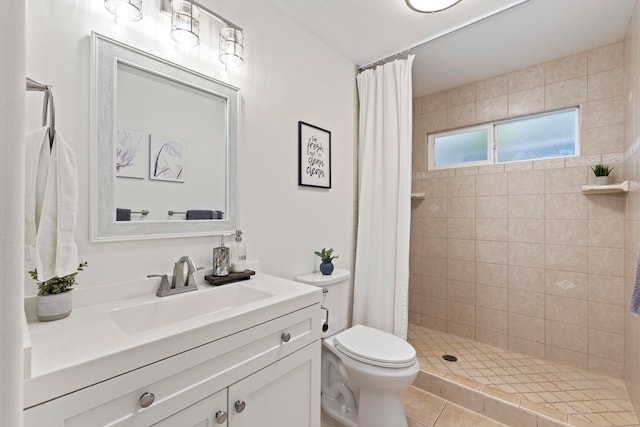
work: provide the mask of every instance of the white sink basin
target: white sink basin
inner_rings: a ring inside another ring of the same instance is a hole
[[[169,324],[213,313],[228,310],[273,296],[271,294],[236,283],[227,285],[212,289],[204,289],[168,296],[131,306],[111,310],[108,312],[112,320],[124,331],[128,334],[133,334],[165,326]]]

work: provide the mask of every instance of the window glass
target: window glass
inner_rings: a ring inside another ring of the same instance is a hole
[[[576,155],[576,118],[577,110],[569,110],[556,113],[505,122],[496,124],[497,140],[497,162],[505,162],[538,159],[553,157],[563,157]]]
[[[480,130],[471,131],[441,136],[434,137],[434,164],[438,167],[448,165],[460,164],[484,161],[488,161],[488,132],[485,128]]]

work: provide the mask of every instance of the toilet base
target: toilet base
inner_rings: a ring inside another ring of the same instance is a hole
[[[341,423],[347,427],[358,427],[358,412],[353,410],[345,410],[342,399],[333,399],[323,394],[321,400],[322,409],[333,419]]]
[[[360,389],[360,393],[358,413],[358,427],[408,427],[402,399],[400,392],[378,392],[374,390],[370,390]]]

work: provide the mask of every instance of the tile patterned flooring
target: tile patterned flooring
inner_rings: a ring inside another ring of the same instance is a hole
[[[549,413],[564,415],[569,425],[612,426],[640,426],[622,380],[513,352],[476,341],[410,324],[408,340],[416,348],[421,366],[421,370],[480,392],[498,389],[500,393],[509,393],[506,399],[522,408],[531,410],[540,409],[544,412],[551,407]],[[458,362],[446,362],[441,357],[447,353],[457,356]]]

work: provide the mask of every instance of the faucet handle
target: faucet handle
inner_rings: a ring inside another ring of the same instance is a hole
[[[168,280],[168,275],[166,274],[154,274],[150,275],[147,275],[148,278],[161,277],[161,282],[156,294],[158,296],[165,296],[168,291],[170,290],[171,286]]]

